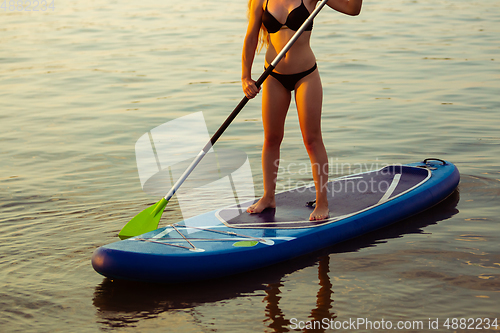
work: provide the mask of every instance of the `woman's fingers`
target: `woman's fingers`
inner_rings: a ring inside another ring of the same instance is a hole
[[[251,80],[244,80],[243,83],[243,91],[246,97],[250,99],[254,98],[259,92],[260,90],[261,89],[256,87],[255,81]]]
[[[259,89],[254,85],[249,86],[246,93],[245,92],[246,97],[250,99],[255,98],[259,91]]]

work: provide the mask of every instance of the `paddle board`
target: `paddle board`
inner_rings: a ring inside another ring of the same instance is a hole
[[[244,272],[268,266],[342,242],[386,226],[421,212],[437,204],[448,197],[457,188],[460,178],[459,171],[452,163],[437,159],[427,159],[421,162],[404,165],[390,165],[378,170],[356,174],[331,180],[328,185],[330,215],[328,219],[317,221],[308,221],[314,205],[311,200],[315,198],[314,186],[296,188],[276,194],[277,209],[267,209],[259,214],[248,214],[245,209],[256,201],[246,202],[210,212],[134,237],[99,247],[92,256],[92,265],[97,272],[109,278],[149,282],[174,283],[210,279]]]

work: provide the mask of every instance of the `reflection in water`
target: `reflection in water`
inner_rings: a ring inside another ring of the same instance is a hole
[[[324,255],[326,256],[321,257],[319,261],[318,273],[319,281],[320,288],[317,294],[317,304],[316,308],[311,311],[312,320],[319,322],[326,318],[329,321],[337,317],[329,310],[333,308],[333,303],[332,294],[333,296],[332,284],[329,276],[330,268],[329,266],[330,256]]]
[[[261,291],[265,292],[264,301],[266,303],[264,323],[275,332],[290,332],[290,320],[286,318],[295,314],[285,314],[280,307],[281,293],[285,276],[302,269],[318,264],[319,289],[317,293],[316,307],[312,309],[308,320],[320,322],[324,319],[335,320],[336,316],[332,310],[334,302],[332,284],[330,280],[330,257],[335,253],[353,252],[385,242],[389,239],[401,237],[406,234],[423,233],[423,228],[447,219],[458,213],[457,205],[459,200],[458,189],[447,199],[438,205],[418,215],[377,231],[308,255],[263,269],[220,279],[186,284],[172,285],[150,284],[105,279],[95,290],[93,304],[98,310],[98,322],[108,327],[135,327],[138,322],[145,319],[158,317],[161,313],[177,309],[193,309],[200,305],[232,299]],[[322,332],[321,329],[314,332]]]
[[[330,313],[333,301],[332,296],[333,295],[332,284],[328,273],[330,272],[329,265],[330,256],[324,254],[319,260],[318,273],[320,289],[317,294],[316,308],[312,309],[309,318],[310,321],[321,323],[324,318],[328,319],[328,322],[337,317],[332,313]],[[288,332],[290,325],[290,320],[285,318],[285,315],[279,306],[279,302],[281,298],[279,295],[281,292],[279,288],[284,285],[281,283],[268,284],[269,289],[265,290],[267,295],[263,301],[267,301],[266,310],[266,316],[265,323],[270,322],[267,326],[272,329],[277,333]],[[324,332],[324,329],[320,330],[316,329],[312,330],[305,329],[306,332]]]
[[[333,301],[332,297],[333,293],[332,286],[329,275],[330,270],[329,265],[330,258],[329,255],[324,255],[319,258],[318,272],[319,284],[320,288],[317,294],[316,307],[312,309],[308,321],[317,323],[316,328],[308,329],[304,324],[304,332],[324,332],[327,326],[322,324],[324,319],[328,319],[328,323],[332,320],[336,318],[335,314],[330,312],[333,307]],[[268,285],[267,296],[263,299],[267,301],[266,310],[266,317],[268,317],[264,322],[270,322],[267,326],[278,333],[286,332],[290,331],[290,325],[295,326],[296,323],[291,323],[290,320],[285,318],[285,315],[279,306],[280,296],[277,296],[281,293],[279,288],[283,286],[282,282]]]
[[[267,326],[271,328],[276,332],[285,332],[289,330],[283,330],[283,328],[287,327],[290,323],[288,319],[285,319],[285,315],[279,306],[279,302],[281,298],[279,295],[281,292],[279,288],[283,286],[281,282],[268,285],[269,289],[265,290],[267,295],[264,299],[267,303],[265,313],[267,318],[264,321],[264,323],[271,322]]]

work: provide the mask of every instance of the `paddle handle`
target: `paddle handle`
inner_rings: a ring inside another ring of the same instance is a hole
[[[240,112],[249,100],[245,95],[234,109],[196,157],[180,177],[171,189],[165,196],[164,199],[168,201],[192,172],[202,159],[225,131]],[[271,63],[261,75],[256,82],[257,89],[259,88],[281,60],[317,15],[329,0],[322,0],[321,2],[313,11],[291,38]]]

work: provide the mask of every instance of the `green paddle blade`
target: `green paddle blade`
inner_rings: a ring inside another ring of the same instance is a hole
[[[160,220],[163,212],[168,201],[163,197],[159,202],[152,206],[144,210],[127,223],[121,230],[118,235],[121,240],[125,239],[143,234],[157,229]]]

